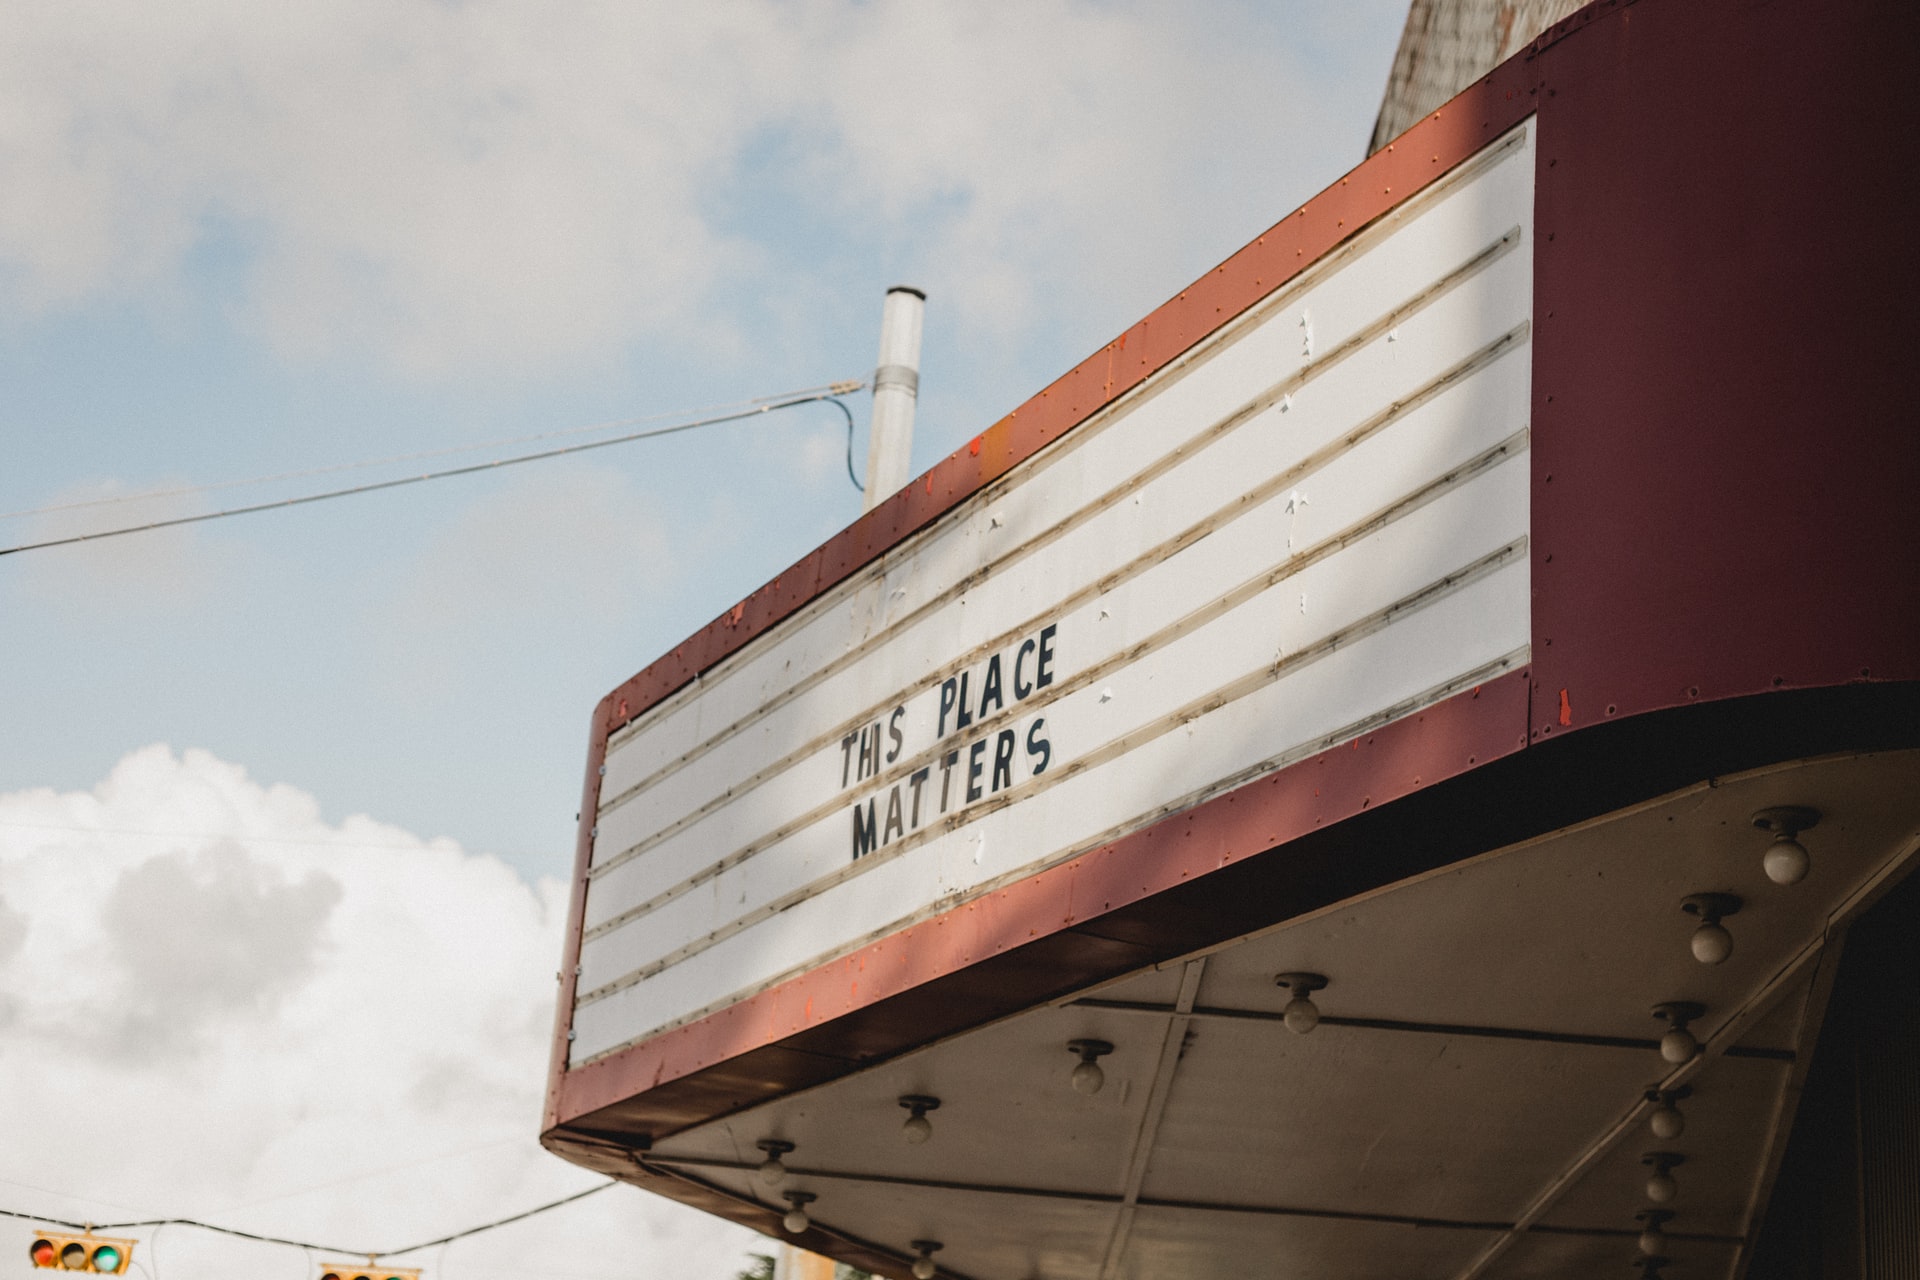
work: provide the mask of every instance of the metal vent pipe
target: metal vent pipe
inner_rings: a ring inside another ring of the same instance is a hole
[[[873,399],[863,510],[869,510],[904,486],[908,480],[917,394],[925,292],[909,286],[894,286],[885,295],[878,362],[873,381]]]

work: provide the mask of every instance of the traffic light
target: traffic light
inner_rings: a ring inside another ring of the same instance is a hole
[[[128,1239],[97,1237],[89,1233],[78,1236],[43,1232],[36,1235],[30,1247],[30,1258],[33,1266],[39,1268],[116,1275],[126,1272],[129,1267],[135,1241]]]
[[[395,1268],[386,1266],[331,1263],[322,1263],[320,1269],[320,1280],[419,1280],[421,1269]]]

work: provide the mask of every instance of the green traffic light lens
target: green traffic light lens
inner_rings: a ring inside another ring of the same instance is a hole
[[[93,1270],[100,1273],[117,1273],[120,1268],[122,1259],[118,1249],[109,1245],[104,1245],[95,1249],[91,1258]]]
[[[35,1240],[30,1247],[30,1258],[35,1267],[50,1268],[56,1265],[57,1254],[51,1241],[41,1238]]]
[[[84,1270],[87,1258],[87,1250],[80,1243],[69,1243],[61,1250],[60,1258],[63,1268],[71,1270]]]

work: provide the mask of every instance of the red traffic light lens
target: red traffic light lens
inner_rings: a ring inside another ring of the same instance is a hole
[[[103,1245],[94,1250],[91,1257],[92,1266],[94,1271],[107,1274],[116,1273],[120,1269],[122,1260],[120,1252],[115,1246]]]
[[[57,1253],[51,1241],[40,1237],[34,1241],[30,1247],[30,1258],[35,1267],[50,1268],[56,1265]]]
[[[87,1258],[87,1251],[84,1246],[76,1242],[67,1244],[60,1252],[60,1259],[62,1267],[71,1270],[84,1270]]]

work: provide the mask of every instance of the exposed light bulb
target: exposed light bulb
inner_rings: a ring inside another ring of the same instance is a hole
[[[1706,892],[1689,895],[1680,902],[1682,911],[1699,919],[1700,924],[1691,937],[1691,950],[1694,958],[1702,964],[1717,965],[1729,958],[1733,950],[1733,936],[1720,924],[1724,918],[1737,914],[1745,904],[1739,896],[1723,892]]]
[[[1635,1216],[1644,1225],[1637,1241],[1638,1250],[1646,1258],[1663,1257],[1667,1238],[1663,1232],[1664,1224],[1675,1216],[1672,1211],[1663,1209],[1646,1209],[1638,1212]]]
[[[1675,1198],[1678,1188],[1670,1170],[1685,1162],[1685,1155],[1671,1152],[1651,1152],[1643,1155],[1640,1160],[1653,1171],[1645,1186],[1645,1193],[1648,1199],[1657,1204],[1669,1203]],[[1649,1225],[1658,1225],[1656,1221]]]
[[[1692,955],[1702,964],[1715,965],[1722,963],[1731,955],[1733,948],[1732,934],[1718,923],[1708,923],[1700,926],[1693,934],[1691,940]]]
[[[1311,1032],[1320,1024],[1321,1012],[1311,999],[1312,993],[1327,986],[1329,980],[1323,975],[1305,972],[1290,972],[1277,975],[1276,984],[1290,991],[1293,997],[1282,1011],[1282,1021],[1289,1031],[1302,1036]]]
[[[1098,1064],[1099,1058],[1114,1051],[1113,1043],[1098,1039],[1076,1039],[1068,1042],[1067,1049],[1080,1057],[1080,1062],[1071,1073],[1070,1082],[1073,1089],[1083,1095],[1090,1096],[1097,1093],[1103,1088],[1105,1081],[1104,1071]]]
[[[816,1198],[813,1193],[801,1191],[785,1192],[785,1198],[789,1205],[789,1209],[782,1219],[782,1225],[787,1232],[796,1235],[806,1231],[811,1226],[811,1220],[804,1207]]]
[[[1683,1028],[1675,1028],[1665,1033],[1660,1040],[1660,1052],[1664,1061],[1676,1065],[1684,1064],[1692,1059],[1698,1051],[1699,1043],[1696,1037],[1689,1031]]]
[[[781,1157],[795,1149],[794,1143],[782,1139],[764,1138],[755,1144],[767,1157],[756,1169],[756,1176],[762,1185],[774,1187],[782,1183],[788,1175],[788,1170]]]
[[[910,1111],[910,1116],[903,1125],[902,1131],[905,1141],[912,1145],[924,1144],[931,1138],[933,1131],[931,1123],[926,1118],[926,1112],[938,1109],[941,1103],[939,1098],[928,1095],[911,1094],[898,1098],[899,1105]]]
[[[1659,1049],[1663,1060],[1674,1065],[1684,1064],[1692,1059],[1700,1048],[1699,1040],[1688,1030],[1688,1024],[1704,1016],[1707,1011],[1704,1005],[1693,1001],[1666,1001],[1653,1007],[1652,1014],[1667,1024],[1668,1029],[1659,1042]]]
[[[1652,1133],[1663,1140],[1675,1139],[1683,1135],[1685,1124],[1685,1117],[1670,1101],[1652,1111],[1649,1117],[1649,1126]]]
[[[932,1280],[936,1273],[937,1268],[931,1258],[923,1256],[916,1259],[911,1266],[911,1273],[919,1280]]]
[[[1776,884],[1787,886],[1800,882],[1806,875],[1810,867],[1810,858],[1805,848],[1796,839],[1783,834],[1770,844],[1763,857],[1763,869],[1768,878]]]
[[[1763,871],[1772,882],[1785,886],[1799,883],[1808,873],[1811,864],[1808,852],[1797,840],[1799,834],[1817,825],[1823,817],[1819,810],[1799,805],[1780,805],[1761,809],[1752,815],[1752,823],[1756,828],[1773,833],[1775,837],[1763,855]]]
[[[944,1247],[941,1242],[930,1240],[913,1240],[910,1245],[918,1255],[910,1266],[911,1274],[918,1280],[932,1280],[938,1270],[930,1255]]]

